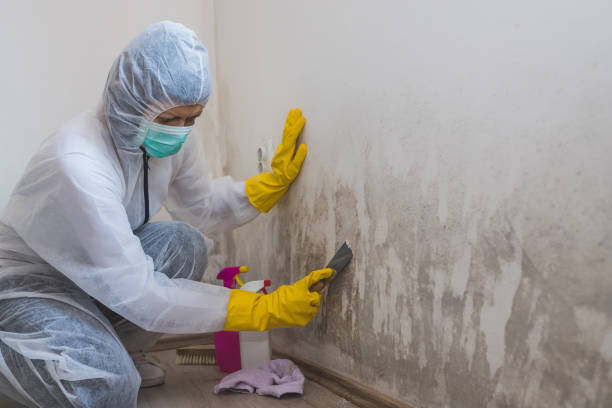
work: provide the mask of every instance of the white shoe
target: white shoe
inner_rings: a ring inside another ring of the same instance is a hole
[[[165,380],[165,370],[157,363],[148,358],[143,351],[130,354],[133,360],[136,368],[141,376],[141,388],[144,388],[158,386],[164,384]]]

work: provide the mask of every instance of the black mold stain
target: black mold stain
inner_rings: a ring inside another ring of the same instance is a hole
[[[279,206],[277,217],[284,222],[266,224],[275,236],[272,245],[279,276],[286,272],[296,281],[311,270],[324,266],[334,250],[347,238],[353,246],[355,257],[352,263],[333,283],[316,320],[306,327],[282,331],[282,337],[300,355],[300,345],[332,345],[338,348],[340,358],[346,357],[355,362],[354,370],[347,374],[368,384],[384,383],[396,390],[395,398],[429,407],[541,407],[544,400],[556,406],[612,407],[612,394],[606,381],[610,365],[599,352],[583,344],[571,300],[549,280],[554,279],[555,271],[548,271],[548,279],[537,268],[506,215],[510,212],[503,206],[484,223],[478,224],[477,239],[474,243],[466,291],[458,296],[449,288],[454,259],[452,237],[460,236],[468,227],[451,205],[447,222],[441,226],[437,221],[436,187],[415,202],[380,199],[397,196],[398,181],[391,180],[383,185],[362,187],[361,195],[352,186],[336,185],[330,188],[325,180],[315,192],[314,206],[309,206],[299,191]],[[487,339],[479,317],[491,298],[490,290],[503,276],[502,262],[514,262],[521,258],[521,273],[508,321],[499,321],[504,334],[504,359],[500,368],[492,373],[487,356]],[[376,224],[382,215],[389,218],[386,240],[374,245]],[[401,260],[403,278],[392,280],[389,275],[398,273],[389,264],[389,251],[394,251]],[[375,316],[373,304],[386,303],[393,292],[398,294],[385,314]],[[410,333],[403,333],[397,321],[399,316],[409,316]],[[593,396],[580,387],[583,382],[599,384]],[[360,293],[357,271],[366,276],[365,293]],[[474,338],[473,350],[467,349],[466,336]],[[542,330],[534,346],[532,336],[536,329]],[[449,332],[442,332],[442,321],[448,322]],[[447,281],[433,279],[436,273]],[[361,222],[360,216],[368,217],[368,223]],[[450,349],[446,349],[444,338],[448,338]],[[407,348],[402,342],[410,336]],[[373,323],[384,321],[382,328]],[[366,197],[361,204],[357,197]]]

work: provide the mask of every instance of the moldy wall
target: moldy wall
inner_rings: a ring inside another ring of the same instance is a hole
[[[608,0],[527,2],[445,1],[246,1],[215,1],[219,131],[227,143],[226,172],[243,179],[256,173],[255,149],[270,138],[277,144],[288,108],[300,106],[308,120],[302,139],[310,149],[301,175],[275,210],[225,237],[221,245],[229,263],[250,264],[253,277],[268,277],[277,285],[291,282],[324,265],[344,239],[350,241],[356,256],[352,264],[333,284],[318,317],[305,328],[275,331],[273,340],[276,347],[327,366],[405,402],[421,407],[612,407],[612,205],[612,136],[612,4]]]

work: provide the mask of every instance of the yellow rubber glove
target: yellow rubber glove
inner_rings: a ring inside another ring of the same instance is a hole
[[[277,328],[284,328],[305,325],[311,321],[317,313],[321,300],[321,295],[316,292],[312,292],[308,289],[317,282],[330,277],[336,272],[332,269],[327,268],[314,271],[304,278],[292,285],[281,286],[275,291],[269,294],[262,294],[236,289],[231,291],[228,307],[227,317],[224,330],[236,331],[243,330],[260,331]]]
[[[286,120],[281,143],[278,148],[271,162],[272,172],[267,172],[259,174],[246,180],[245,187],[246,194],[252,205],[260,211],[266,213],[274,206],[287,190],[298,174],[300,170],[307,153],[307,148],[305,144],[301,144],[296,151],[296,141],[305,124],[305,120],[300,109],[291,109]]]

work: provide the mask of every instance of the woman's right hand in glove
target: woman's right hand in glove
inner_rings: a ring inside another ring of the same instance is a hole
[[[292,285],[281,286],[275,291],[269,294],[254,293],[238,289],[232,290],[229,301],[226,321],[224,330],[235,331],[243,330],[260,331],[277,328],[284,328],[298,326],[303,326],[310,322],[316,315],[321,302],[321,294],[309,291],[310,287],[321,280],[329,278],[336,272],[332,269],[327,268],[314,271],[304,278]]]

